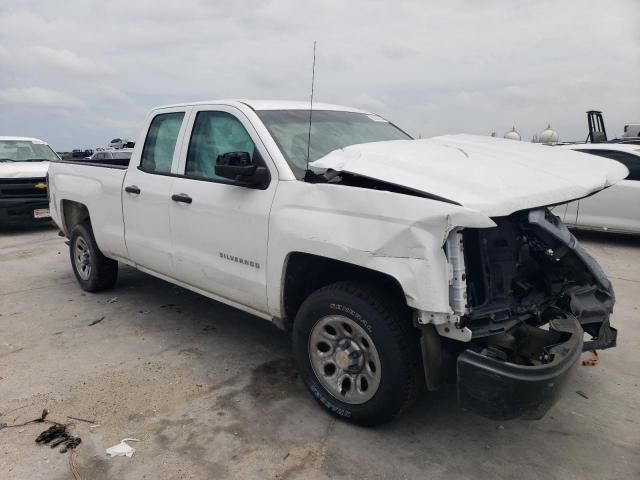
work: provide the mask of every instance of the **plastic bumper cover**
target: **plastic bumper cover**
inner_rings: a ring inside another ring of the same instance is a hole
[[[0,199],[0,224],[21,224],[35,222],[45,222],[50,220],[50,218],[35,219],[32,212],[37,209],[45,209],[49,208],[49,203],[46,197],[45,198],[29,199]]]
[[[458,397],[461,407],[485,417],[497,420],[503,420],[519,418],[528,419],[537,419],[542,417],[555,403],[573,367],[578,361],[583,348],[583,331],[575,316],[551,320],[549,331],[528,327],[533,334],[532,341],[535,345],[526,345],[545,357],[546,363],[534,365],[522,365],[509,362],[492,353],[492,349],[486,349],[479,353],[468,349],[457,358]]]

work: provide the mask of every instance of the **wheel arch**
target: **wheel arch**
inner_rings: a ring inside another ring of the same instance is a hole
[[[61,204],[62,222],[66,236],[69,237],[74,227],[79,224],[88,221],[90,224],[90,215],[87,206],[80,202],[69,200],[62,200]]]
[[[399,281],[391,275],[354,264],[318,255],[302,252],[292,252],[287,256],[283,271],[281,297],[282,326],[286,329],[290,329],[296,314],[305,299],[312,293],[325,286],[342,281],[355,281],[367,284],[384,292],[391,300],[405,308],[409,309],[403,289]]]

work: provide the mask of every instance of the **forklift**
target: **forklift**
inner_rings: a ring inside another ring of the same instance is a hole
[[[608,140],[603,118],[601,111],[591,110],[586,112],[587,116],[589,132],[587,137],[585,143],[618,143],[635,144],[640,145],[640,137],[627,137],[620,139],[616,138],[611,140]]]

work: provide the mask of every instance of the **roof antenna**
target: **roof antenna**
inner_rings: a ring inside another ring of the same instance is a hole
[[[313,102],[314,94],[315,74],[316,56],[316,42],[314,39],[313,56],[312,78],[311,87],[310,103],[309,118],[308,139],[307,152],[306,167],[305,174],[305,180],[309,179],[311,173],[309,169],[310,153],[311,132],[312,122]]]

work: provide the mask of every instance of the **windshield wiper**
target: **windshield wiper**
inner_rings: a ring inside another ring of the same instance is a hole
[[[15,160],[8,158],[0,158],[0,162],[8,161],[11,162],[15,162]]]

